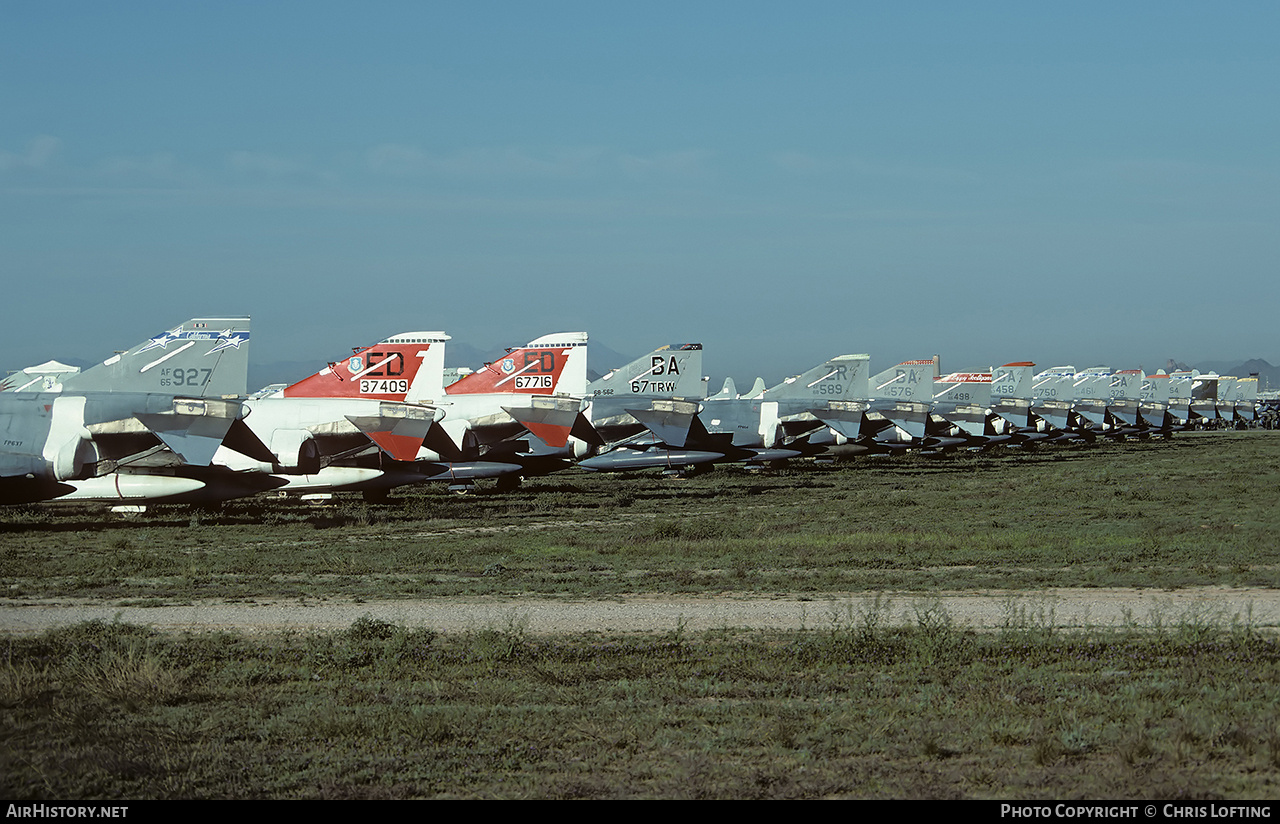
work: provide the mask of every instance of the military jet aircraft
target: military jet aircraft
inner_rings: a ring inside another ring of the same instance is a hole
[[[276,455],[272,463],[253,465],[226,455],[228,465],[269,474],[276,489],[289,493],[318,494],[342,490],[363,492],[369,499],[381,499],[394,487],[434,480],[465,484],[480,478],[500,478],[519,474],[527,468],[513,458],[527,458],[527,445],[514,437],[527,432],[525,423],[563,445],[581,406],[582,391],[572,398],[559,397],[563,376],[585,385],[585,334],[575,333],[540,338],[527,346],[508,350],[507,356],[445,387],[444,347],[450,336],[441,332],[401,333],[330,366],[309,378],[260,399],[248,400],[250,422],[270,413],[271,435],[263,434]],[[357,406],[376,398],[377,409]]]
[[[811,454],[826,447],[813,447],[807,440],[808,435],[826,429],[825,415],[866,395],[868,355],[843,355],[830,360],[751,397],[728,397],[725,391],[702,401],[656,400],[646,409],[630,409],[630,413],[650,430],[651,438],[630,443],[578,462],[583,468],[610,471],[658,467],[675,469],[721,462],[768,462]]]
[[[946,450],[959,447],[978,448],[997,442],[1009,440],[1010,436],[996,433],[990,421],[993,414],[990,408],[993,373],[956,372],[934,378],[934,395],[924,445],[935,450]]]
[[[578,331],[544,335],[523,346],[509,349],[506,355],[442,389],[430,402],[443,410],[443,418],[418,452],[417,460],[450,463],[482,460],[503,462],[529,452],[529,444],[518,437],[527,431],[555,450],[565,447],[578,417],[586,391],[587,334]],[[407,400],[425,399],[413,392]]]
[[[813,413],[835,432],[835,444],[827,447],[827,451],[834,456],[899,452],[922,445],[927,435],[928,420],[933,398],[933,379],[936,375],[937,361],[930,359],[903,362],[874,376],[860,380],[856,392]],[[823,434],[809,438],[811,443],[827,440]]]
[[[122,485],[145,486],[152,492],[179,493],[200,485],[181,474],[186,467],[207,467],[226,438],[236,441],[245,433],[238,426],[242,413],[239,398],[245,394],[250,330],[249,318],[195,318],[166,330],[83,372],[60,372],[55,380],[40,379],[35,385],[0,393],[0,503],[24,503],[62,498],[90,486],[104,492]],[[118,469],[158,462],[167,465],[170,472],[138,480],[120,475]]]
[[[176,467],[167,449],[148,459],[122,466],[105,478],[66,481],[71,490],[59,498],[63,500],[122,502],[210,503],[280,489],[301,493],[361,487],[384,476],[378,462],[411,459],[439,412],[432,407],[402,402],[422,373],[438,374],[440,369],[420,368],[433,359],[443,363],[442,351],[430,352],[442,333],[420,332],[397,335],[372,346],[353,349],[353,354],[292,385],[269,388],[239,402],[239,418],[207,466]],[[339,464],[349,459],[373,455],[374,467]]]
[[[1009,435],[1013,444],[1025,444],[1049,438],[1045,422],[1033,413],[1034,363],[1029,361],[1007,363],[993,369],[991,386],[992,402],[992,412],[996,419],[992,427],[1000,434]]]
[[[412,461],[440,412],[432,405],[406,402],[406,397],[438,394],[443,364],[443,346],[448,336],[441,332],[412,332],[395,335],[371,346],[352,349],[352,354],[289,386],[266,392],[245,401],[244,423],[265,448],[250,455],[224,448],[215,455],[216,465],[240,474],[246,487],[308,491],[353,488],[381,479],[384,473],[380,466],[358,466],[355,459],[372,455],[374,465],[387,461]]]
[[[1073,410],[1075,392],[1076,370],[1074,366],[1060,366],[1050,368],[1036,374],[1032,388],[1032,412],[1043,425],[1043,429],[1050,437],[1046,439],[1053,442],[1082,438]]]

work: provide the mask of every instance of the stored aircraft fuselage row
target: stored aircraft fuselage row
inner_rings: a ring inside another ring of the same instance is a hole
[[[164,331],[82,372],[51,362],[10,375],[0,387],[0,504],[60,500],[211,502],[271,491],[306,493],[353,490],[376,496],[398,486],[432,480],[466,483],[484,477],[508,482],[576,465],[599,472],[655,468],[686,470],[724,462],[771,462],[801,457],[983,448],[991,445],[1160,436],[1209,422],[1251,423],[1257,419],[1257,379],[1179,372],[1170,374],[1059,367],[1037,372],[1031,362],[1012,363],[984,372],[939,374],[936,359],[908,361],[871,375],[868,354],[842,354],[767,389],[760,380],[744,395],[728,379],[720,392],[707,396],[700,343],[666,345],[593,381],[587,380],[585,332],[544,335],[457,379],[446,379],[443,332],[402,332],[336,361],[294,384],[247,393],[249,318],[196,318]]]

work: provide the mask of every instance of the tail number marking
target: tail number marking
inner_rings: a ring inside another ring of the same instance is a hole
[[[161,369],[160,386],[203,386],[207,384],[212,374],[212,369],[207,368],[201,369],[191,368],[185,369],[178,368],[174,369]]]
[[[408,392],[409,382],[405,379],[360,379],[360,394],[404,394]]]
[[[514,380],[514,385],[517,390],[553,389],[553,375],[547,374],[531,374],[529,375],[519,375]]]

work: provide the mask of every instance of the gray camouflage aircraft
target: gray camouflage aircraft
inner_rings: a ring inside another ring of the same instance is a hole
[[[637,418],[675,398],[697,400],[705,396],[705,382],[701,375],[703,347],[698,342],[665,345],[612,371],[586,385],[585,394],[533,399],[533,407],[503,406],[504,410],[527,429],[505,442],[491,446],[486,456],[499,456],[520,466],[502,480],[507,484],[518,483],[520,476],[546,474],[568,467],[574,460],[589,459],[601,453],[613,453],[606,461],[616,463],[635,451],[634,441],[647,439],[648,431]]]
[[[628,470],[652,467],[675,469],[721,462],[770,462],[812,453],[805,436],[826,427],[819,413],[866,396],[868,355],[841,355],[775,386],[747,397],[729,397],[731,387],[702,401],[654,400],[647,409],[627,410],[650,430],[651,436],[579,462],[583,468],[606,471]]]
[[[177,465],[207,466],[224,440],[230,446],[248,433],[239,422],[241,411],[239,399],[246,393],[250,323],[247,317],[232,318],[195,318],[165,331],[83,372],[66,372],[53,381],[39,381],[39,391],[0,391],[0,503],[23,503],[57,498],[77,490],[68,481],[108,485],[132,480],[115,474],[116,468],[158,459]],[[177,475],[149,476],[150,483],[170,486],[176,494],[190,481]]]

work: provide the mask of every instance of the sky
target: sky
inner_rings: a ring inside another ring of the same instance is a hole
[[[97,360],[196,315],[252,315],[254,361],[326,361],[400,331],[439,330],[480,349],[518,345],[550,331],[582,330],[617,352],[639,356],[665,343],[702,342],[711,383],[783,378],[840,353],[870,353],[872,370],[939,353],[944,369],[973,370],[1011,361],[1156,369],[1168,361],[1280,359],[1280,48],[1280,5],[1272,2],[693,2],[129,2],[6,0],[0,7],[0,278],[4,291],[0,367],[11,370],[52,358]]]

